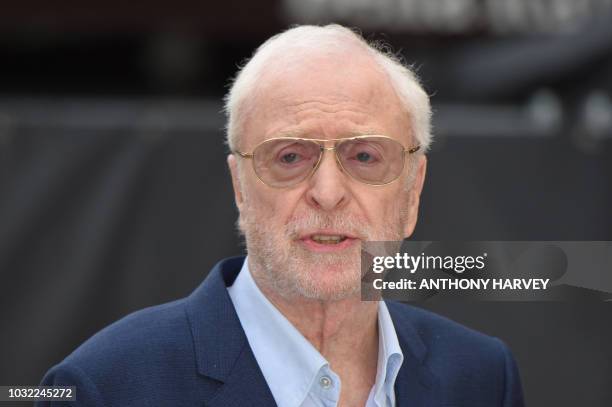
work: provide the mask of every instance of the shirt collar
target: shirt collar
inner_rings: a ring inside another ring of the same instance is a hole
[[[249,270],[247,257],[239,274],[234,283],[228,290],[252,350],[273,395],[278,405],[289,406],[301,404],[306,397],[317,374],[328,363],[325,359],[316,349],[280,312],[264,295],[254,281]]]
[[[372,396],[377,406],[384,406],[388,405],[386,400],[388,397],[391,405],[395,405],[394,385],[400,368],[404,358],[390,314],[384,301],[380,301],[378,311],[379,345],[377,374]]]

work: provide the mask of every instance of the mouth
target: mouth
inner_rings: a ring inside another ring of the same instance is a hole
[[[319,244],[334,245],[344,241],[348,238],[346,235],[331,235],[317,234],[315,235],[311,235],[310,239]]]
[[[307,249],[317,252],[331,252],[343,250],[357,243],[360,240],[355,236],[343,233],[332,231],[316,231],[318,232],[306,234],[301,237],[300,242],[305,245]]]

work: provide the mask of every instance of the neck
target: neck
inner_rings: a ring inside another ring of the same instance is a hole
[[[378,301],[362,301],[359,294],[354,295],[344,299],[331,301],[311,299],[296,295],[287,298],[277,293],[273,288],[266,285],[264,279],[258,278],[256,270],[251,270],[254,280],[261,291],[268,299],[322,355],[330,364],[333,370],[341,376],[353,376],[350,372],[360,371],[368,378],[369,386],[373,384],[376,373],[378,354]]]

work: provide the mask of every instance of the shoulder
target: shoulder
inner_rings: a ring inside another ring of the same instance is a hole
[[[506,345],[499,339],[474,330],[444,317],[418,307],[389,301],[387,305],[392,316],[399,339],[403,337],[407,347],[433,369],[450,374],[473,375],[480,376],[484,379],[504,374],[505,369],[512,357]]]
[[[185,310],[185,298],[177,301],[148,308],[135,312],[110,325],[91,337],[60,363],[52,368],[43,379],[43,385],[75,385],[86,390],[91,405],[112,403],[112,400],[101,401],[100,394],[121,400],[139,399],[144,394],[161,396],[165,389],[179,388],[190,383],[190,378],[196,379],[194,360],[194,350],[191,332]],[[180,384],[177,378],[184,382]]]
[[[482,400],[489,400],[496,405],[511,406],[522,406],[522,392],[518,370],[511,352],[501,340],[469,328],[444,317],[417,307],[391,301],[385,301],[392,317],[398,337],[403,345],[403,351],[413,353],[439,381],[439,397],[453,399],[459,397],[479,395]]]
[[[141,360],[161,359],[169,357],[174,353],[185,351],[187,345],[191,346],[191,337],[184,306],[185,298],[174,302],[143,309],[130,314],[105,328],[90,338],[72,353],[66,360],[79,363],[103,361],[117,363],[119,368],[126,361],[131,361],[138,358],[147,358]]]
[[[476,347],[484,352],[490,351],[495,352],[500,350],[501,341],[496,338],[474,330],[433,312],[414,306],[392,301],[386,301],[386,304],[392,316],[396,330],[400,333],[408,329],[413,330],[428,347],[444,348],[445,347]]]

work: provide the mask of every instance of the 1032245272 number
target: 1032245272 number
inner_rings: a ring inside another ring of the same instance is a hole
[[[76,401],[76,390],[75,386],[0,386],[0,401],[39,401],[43,400],[64,401]]]

